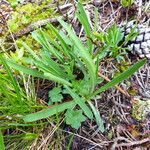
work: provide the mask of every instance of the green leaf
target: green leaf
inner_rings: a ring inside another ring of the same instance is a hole
[[[13,68],[26,74],[33,75],[31,76],[37,77],[41,77],[42,78],[43,77],[43,73],[36,70],[31,69],[24,66],[20,65],[17,63],[11,60],[7,60],[8,65]]]
[[[78,94],[79,95],[86,96],[84,97],[88,96],[89,92],[88,92],[90,88],[90,84],[88,83],[90,83],[88,75],[87,75],[82,79],[84,80],[77,80],[76,82],[76,80],[72,82],[73,87],[75,88]]]
[[[93,114],[89,107],[86,105],[86,103],[85,99],[84,99],[77,94],[70,88],[66,86],[65,85],[66,91],[66,93],[70,94],[74,100],[76,104],[80,106],[80,107],[83,111],[86,116],[91,119],[93,119]]]
[[[77,6],[78,8],[78,10],[76,14],[79,20],[83,26],[86,33],[88,37],[87,43],[88,45],[89,51],[92,55],[93,45],[91,39],[88,38],[92,38],[91,30],[90,25],[91,25],[93,24],[89,22],[90,20],[90,16],[87,16],[87,15],[83,7],[82,3],[78,2]]]
[[[134,0],[121,0],[121,4],[123,7],[127,7],[131,6],[134,2]]]
[[[64,79],[60,77],[55,76],[50,73],[44,73],[44,77],[48,79],[62,84],[63,85],[73,86],[72,85],[72,84]]]
[[[5,148],[3,136],[1,130],[0,131],[0,150],[5,150]]]
[[[29,114],[23,117],[23,120],[26,122],[32,122],[46,118],[50,117],[51,116],[59,113],[62,112],[67,109],[72,109],[76,105],[74,101],[70,101],[72,102],[66,102],[62,104],[58,105],[55,105],[50,108],[46,109],[43,110],[35,113]]]
[[[25,133],[22,138],[25,140],[29,140],[27,141],[32,140],[33,140],[39,137],[39,135],[34,133]]]
[[[35,57],[35,59],[40,61],[40,57],[30,48],[27,44],[23,42],[22,44],[27,51],[31,54],[34,59]]]
[[[47,37],[45,32],[41,30],[40,33],[36,32],[37,31],[32,32],[32,37],[40,43],[43,47],[44,48],[52,54],[58,59],[59,59],[61,62],[63,57],[61,53],[50,44],[48,37]]]
[[[67,124],[72,126],[70,127],[76,128],[74,129],[78,129],[81,125],[81,122],[83,122],[87,119],[86,118],[82,113],[82,110],[74,110],[68,109],[66,113],[65,112],[66,121],[65,119],[66,123]]]
[[[89,100],[88,102],[93,112],[96,119],[97,125],[99,126],[99,130],[102,132],[104,132],[105,131],[104,126],[104,124],[99,112]]]
[[[49,99],[53,102],[61,102],[61,101],[63,98],[62,93],[61,95],[62,89],[60,87],[56,87],[54,88],[51,90],[50,90],[48,94],[49,94]]]
[[[8,64],[7,60],[4,59],[2,55],[0,55],[0,59],[6,70],[8,75],[9,75],[10,78],[12,82],[14,88],[17,95],[18,101],[20,101],[22,96],[21,96],[20,92],[20,88],[19,85],[16,80],[13,76],[13,75],[8,65]]]
[[[132,66],[127,70],[121,74],[117,77],[112,80],[108,83],[103,86],[99,89],[94,92],[93,96],[94,96],[110,88],[111,87],[115,86],[117,84],[126,79],[137,71],[140,67],[144,65],[147,61],[148,60],[144,59],[142,60],[141,60]]]
[[[95,32],[92,34],[99,40],[103,43],[104,43],[105,39],[104,41],[105,33],[103,32],[99,32],[101,33]]]
[[[92,61],[92,57],[89,52],[90,51],[85,50],[88,48],[84,47],[84,46],[81,41],[76,35],[68,24],[63,21],[62,19],[58,18],[59,23],[61,24],[68,33],[70,37],[74,43],[77,48],[78,48],[78,52],[81,58],[87,66],[90,76],[91,89],[90,92],[92,93],[94,91],[96,79],[96,64],[95,66],[93,59]]]
[[[105,39],[107,43],[108,44],[112,47],[116,47],[118,44],[123,38],[124,34],[122,33],[120,28],[118,27],[116,27],[118,26],[114,24],[111,28],[109,28],[105,37]]]
[[[53,75],[50,73],[43,73],[39,71],[28,68],[24,66],[18,64],[13,61],[9,60],[7,60],[8,65],[11,67],[12,67],[17,70],[29,75],[32,75],[33,77],[37,77],[50,80],[60,83],[65,84],[69,86],[71,86],[71,83],[70,83],[64,79],[61,78]]]
[[[86,33],[90,38],[91,34],[91,30],[89,20],[91,19],[88,19],[88,17],[83,7],[83,4],[79,2],[78,1],[77,7],[78,9],[76,14],[79,20],[84,27]]]
[[[46,26],[53,31],[56,35],[61,44],[61,45],[63,48],[63,52],[65,55],[70,57],[70,55],[69,52],[70,54],[69,49],[70,51],[69,45],[65,42],[65,38],[64,40],[62,36],[53,25],[49,24]]]

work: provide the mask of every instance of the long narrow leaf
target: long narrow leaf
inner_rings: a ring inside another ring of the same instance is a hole
[[[91,33],[91,30],[89,21],[86,13],[83,7],[82,3],[78,2],[77,6],[78,8],[78,10],[76,14],[79,20],[82,24],[84,27],[86,33],[90,38],[91,34],[90,36]]]
[[[142,66],[146,63],[146,59],[144,59],[138,62],[132,66],[127,70],[121,74],[117,77],[115,78],[111,81],[103,86],[95,92],[94,92],[93,96],[94,96],[110,88],[111,87],[115,86],[117,84],[126,79],[133,74]]]
[[[22,44],[27,51],[32,55],[32,57],[36,59],[36,60],[40,60],[40,57],[29,47],[26,43],[22,42]]]
[[[60,33],[59,35],[59,33],[55,27],[53,25],[49,24],[48,25],[47,24],[48,28],[52,30],[56,35],[61,44],[61,45],[63,48],[63,52],[65,55],[70,57],[69,49],[70,51],[70,49],[68,45],[62,37]]]
[[[45,79],[51,80],[55,82],[62,83],[60,84],[65,84],[69,86],[72,86],[70,85],[72,84],[67,81],[63,79],[53,75],[49,73],[43,73],[36,70],[31,69],[24,66],[18,64],[10,60],[7,60],[9,66],[12,67],[17,70],[29,75],[32,75],[33,77],[37,77]]]
[[[43,58],[45,58],[44,62],[45,61],[47,62],[42,63],[42,61],[34,60],[34,64],[35,64],[38,69],[39,67],[39,71],[40,69],[41,71],[49,73],[60,78],[66,78],[67,76],[64,71],[62,67],[61,69],[57,64],[57,63],[52,60],[51,58],[47,58],[43,56]],[[43,53],[42,51],[41,53]]]
[[[65,76],[63,72],[62,71],[62,70],[55,61],[54,61],[49,57],[48,59],[48,54],[46,57],[46,53],[44,56],[43,54],[47,51],[43,49],[44,50],[40,53],[41,57],[41,58],[25,43],[24,42],[22,43],[23,45],[26,49],[32,56],[34,60],[34,64],[38,66],[39,68],[42,67],[40,68],[45,68],[46,72],[47,70],[48,72],[58,76],[59,75],[64,77]]]
[[[99,130],[102,132],[104,132],[105,131],[103,121],[99,113],[99,112],[89,100],[88,102],[93,112],[96,119],[97,125],[99,126]]]
[[[3,136],[0,128],[0,150],[5,150],[5,148]]]
[[[40,30],[42,31],[40,33],[36,32],[37,31],[32,32],[32,37],[37,41],[46,49],[52,54],[56,57],[58,58],[58,60],[62,61],[63,56],[62,55],[62,54],[57,51],[49,42],[45,34],[44,35],[44,31]]]
[[[4,59],[2,55],[0,55],[0,59],[6,70],[11,80],[16,93],[17,93],[18,101],[22,100],[21,99],[20,90],[19,85],[16,80],[13,76],[13,75],[8,65],[7,64],[6,60]]]
[[[88,38],[87,42],[89,51],[92,55],[92,51],[94,47],[93,46],[91,39],[90,40],[92,33],[91,35],[91,30],[90,25],[92,24],[89,23],[90,19],[89,15],[88,17],[83,7],[82,3],[78,2],[78,6],[77,4],[78,10],[76,14],[79,20],[83,26],[86,33],[88,37]]]
[[[66,85],[65,87],[70,95],[71,95],[77,105],[81,106],[80,107],[88,118],[93,119],[93,114],[89,107],[86,105],[86,101],[82,98],[79,97],[78,94],[77,94],[72,90],[68,87]]]
[[[71,109],[76,105],[74,101],[70,101],[72,102],[68,102],[58,105],[52,107],[41,111],[39,112],[34,113],[24,116],[23,119],[25,122],[31,122],[43,119],[51,116],[61,112],[67,109]]]
[[[88,51],[84,46],[76,35],[67,23],[65,23],[62,19],[58,18],[58,20],[60,23],[68,33],[70,37],[78,49],[78,54],[79,52],[80,56],[83,60],[87,66],[88,70],[90,74],[91,84],[91,92],[90,90],[91,94],[94,90],[96,79],[96,67],[89,52]]]

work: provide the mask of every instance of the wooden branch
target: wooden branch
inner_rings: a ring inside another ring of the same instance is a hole
[[[24,28],[25,29],[18,31],[20,32],[13,33],[6,38],[8,39],[12,39],[12,35],[14,39],[16,39],[22,36],[31,32],[35,29],[46,25],[47,23],[51,23],[57,25],[59,23],[56,18],[48,18],[46,19],[37,21],[37,22],[32,23],[28,26]],[[62,6],[59,6],[59,10],[65,14],[68,12],[66,11],[74,5],[70,3],[68,4],[66,4]],[[56,12],[58,12],[58,9],[56,9]],[[65,20],[65,17],[62,18]]]
[[[32,23],[28,26],[22,30],[18,32],[14,33],[13,32],[11,36],[10,34],[8,37],[8,39],[12,39],[12,37],[12,35],[15,40],[16,39],[24,35],[29,33],[35,29],[46,25],[47,23],[58,24],[58,22],[56,18],[47,18],[49,19],[42,20]]]
[[[143,139],[139,141],[134,141],[127,143],[121,143],[116,145],[116,147],[129,147],[134,146],[141,145],[145,143],[149,143],[150,142],[150,138],[145,138],[147,139]]]

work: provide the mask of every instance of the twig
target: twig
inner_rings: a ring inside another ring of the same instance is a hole
[[[137,145],[140,145],[145,143],[150,142],[150,138],[147,138],[143,139],[139,141],[135,141],[127,143],[117,144],[116,143],[116,147],[129,147]]]
[[[14,40],[15,39],[17,39],[17,38],[29,33],[35,29],[39,27],[41,27],[47,24],[47,23],[58,24],[58,22],[56,18],[47,18],[49,19],[42,20],[32,23],[28,26],[22,30],[18,32],[14,33],[12,33],[11,37],[9,34],[8,39],[11,39],[13,35]]]
[[[48,18],[46,19],[37,21],[37,22],[32,23],[28,26],[22,30],[18,31],[20,32],[13,33],[13,37],[14,39],[16,39],[24,35],[29,33],[35,29],[46,25],[48,23],[57,24],[59,23],[56,18]],[[62,15],[63,13],[63,18],[65,21],[65,17],[66,18],[64,14],[67,14],[67,11],[74,5],[70,3],[62,6],[58,6],[57,10],[56,11],[56,12],[60,11],[58,12],[63,12]],[[12,35],[11,37],[9,34],[8,39],[11,39],[12,37]]]

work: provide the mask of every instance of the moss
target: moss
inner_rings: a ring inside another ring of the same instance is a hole
[[[16,7],[14,10],[13,14],[12,12],[12,17],[9,21],[8,19],[8,25],[10,28],[12,32],[16,32],[21,30],[22,29],[26,27],[33,22],[51,17],[53,14],[54,16],[54,8],[45,8],[45,6],[49,4],[52,1],[50,0],[44,0],[41,5],[39,5],[35,3],[29,3],[25,5]]]
[[[18,7],[14,8],[14,12],[12,14],[12,18],[7,21],[8,25],[11,31],[12,32],[14,33],[19,31],[25,28],[32,23],[41,20],[46,19],[52,17],[50,16],[54,17],[54,8],[48,7],[50,8],[46,8],[47,5],[51,3],[52,0],[44,0],[41,5],[39,5],[35,3],[29,3],[25,5],[18,5],[16,6]],[[20,38],[18,38],[16,42],[19,48],[22,48],[22,44],[20,43],[24,42],[28,45],[33,49],[36,50],[40,48],[39,44],[34,40],[30,34],[26,35],[25,35]],[[17,1],[18,0],[9,0],[9,1],[11,4]],[[45,27],[44,28],[47,30]],[[56,13],[55,15],[57,15]]]

